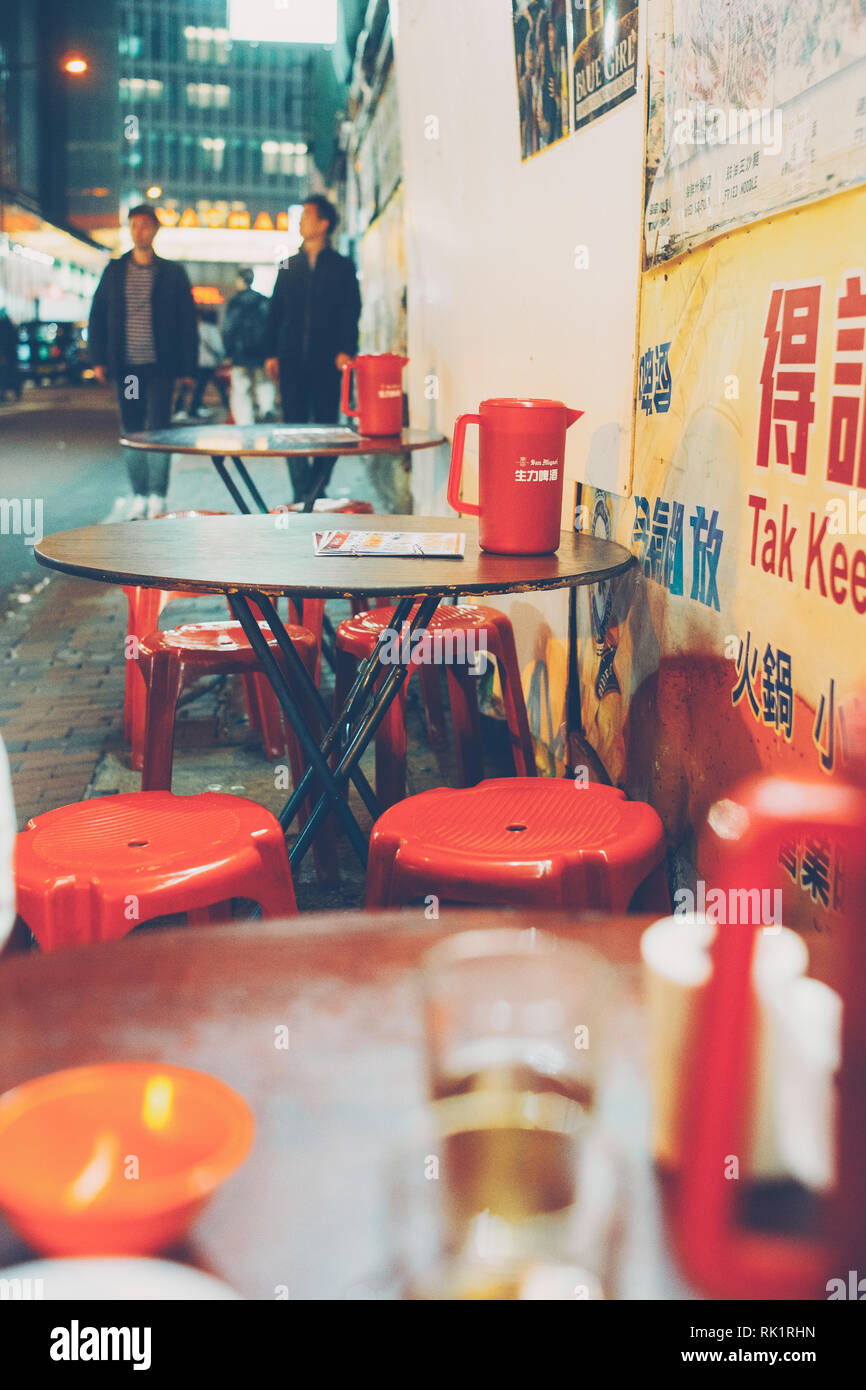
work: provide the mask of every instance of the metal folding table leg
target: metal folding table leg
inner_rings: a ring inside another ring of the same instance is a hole
[[[323,755],[329,754],[337,739],[341,726],[350,713],[351,703],[362,687],[364,673],[359,674],[339,715],[334,719],[315,683],[295,650],[272,601],[267,595],[259,594],[254,600],[275,638],[287,664],[290,674],[316,712],[326,733],[319,746]],[[363,772],[358,767],[353,774],[353,782],[374,819],[381,813],[381,808]],[[290,824],[306,792],[313,774],[309,769],[284,809],[285,825]]]
[[[371,739],[375,734],[408,674],[408,666],[401,661],[393,666],[375,696],[372,706],[355,728],[349,723],[347,745],[333,775],[335,783],[341,787],[346,784]],[[322,796],[302,829],[289,855],[292,868],[302,859],[329,810],[328,797]],[[439,595],[428,595],[422,600],[417,613],[409,626],[410,648],[412,635],[427,628],[439,603]],[[397,630],[402,632],[402,621]],[[374,660],[371,656],[365,665]]]
[[[340,710],[328,729],[320,746],[322,754],[329,754],[335,745],[339,747],[340,735],[344,732],[348,740],[351,722],[362,700],[367,702],[379,672],[379,652],[386,638],[384,631],[379,638],[373,652],[359,667],[355,680]],[[291,823],[310,787],[313,774],[312,769],[307,769],[289,801],[280,814],[281,823],[286,826]],[[353,779],[372,816],[376,819],[383,811],[359,768],[353,772]],[[395,618],[402,622],[410,614],[414,598],[402,599],[395,613]],[[317,700],[321,698],[316,691]]]
[[[269,510],[267,504],[261,495],[240,456],[232,456],[238,473],[260,513],[267,514]]]
[[[236,505],[241,513],[247,515],[251,514],[251,510],[230,475],[224,461],[224,456],[212,456],[212,461],[218,474],[232,497]]]
[[[318,806],[332,804],[348,835],[351,843],[363,864],[367,862],[367,842],[315,737],[308,726],[303,712],[294,697],[287,680],[252,612],[249,598],[244,593],[229,593],[227,597],[233,612],[240,623],[269,681],[286,716],[297,735],[310,766],[305,777],[312,771],[319,779],[324,793]],[[293,866],[303,856],[299,855],[292,860]],[[254,594],[252,602],[258,602]]]

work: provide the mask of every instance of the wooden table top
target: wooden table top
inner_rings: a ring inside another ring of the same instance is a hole
[[[248,1298],[273,1300],[277,1286],[287,1286],[290,1298],[336,1299],[380,1296],[394,1243],[388,1212],[393,1163],[426,1099],[418,964],[423,952],[449,932],[470,927],[544,927],[589,944],[613,961],[616,988],[609,1012],[610,1057],[599,1105],[629,1167],[628,1234],[619,1272],[620,1298],[688,1298],[662,1240],[660,1195],[648,1161],[648,1124],[638,942],[650,918],[594,917],[452,909],[437,922],[425,921],[423,909],[384,913],[343,912],[222,927],[144,931],[119,941],[44,955],[12,956],[0,962],[0,1092],[49,1071],[101,1061],[134,1059],[170,1062],[214,1074],[243,1095],[253,1110],[257,1133],[250,1156],[198,1218],[187,1246],[169,1254],[214,1274]],[[0,1266],[10,1266],[31,1255],[0,1218]],[[275,1029],[289,1028],[289,1049],[275,1048]]]
[[[465,532],[465,559],[362,557],[316,557],[313,553],[313,532],[333,528],[333,518],[317,514],[283,514],[195,517],[102,525],[56,533],[45,538],[34,548],[38,562],[45,566],[90,579],[119,584],[196,592],[256,591],[274,595],[289,593],[322,597],[436,594],[453,597],[575,587],[611,578],[635,564],[632,554],[616,542],[572,531],[563,532],[557,553],[538,556],[494,555],[479,550],[476,521],[470,518],[353,515],[345,524],[356,530]]]
[[[217,425],[182,426],[156,431],[136,433],[121,437],[120,444],[130,449],[183,454],[203,454],[208,456],[283,457],[315,455],[325,457],[378,454],[391,454],[428,449],[447,443],[446,436],[417,429],[406,429],[398,436],[377,437],[363,436],[352,430],[336,426],[295,426],[279,424],[243,426]]]

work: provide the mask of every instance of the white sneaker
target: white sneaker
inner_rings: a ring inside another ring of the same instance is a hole
[[[127,519],[127,514],[132,502],[131,497],[125,496],[116,498],[112,510],[103,520],[104,524],[119,522]]]
[[[166,498],[158,494],[151,494],[147,501],[147,518],[152,520],[166,511]]]
[[[129,521],[146,518],[148,514],[148,500],[147,496],[137,495],[133,499],[130,507],[126,515],[125,520]]]

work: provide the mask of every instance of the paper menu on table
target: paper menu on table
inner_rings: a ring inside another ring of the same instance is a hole
[[[442,558],[464,559],[465,533],[357,531],[332,531],[314,532],[314,555],[319,556],[359,556]]]

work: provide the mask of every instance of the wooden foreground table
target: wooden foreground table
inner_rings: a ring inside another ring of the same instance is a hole
[[[589,918],[451,908],[436,922],[425,921],[422,910],[382,913],[340,913],[225,927],[144,931],[120,941],[48,955],[12,956],[0,962],[0,1091],[52,1070],[101,1061],[135,1059],[169,1062],[214,1074],[243,1094],[255,1115],[256,1135],[251,1155],[196,1221],[189,1246],[167,1254],[218,1276],[246,1298],[272,1300],[283,1287],[292,1299],[350,1299],[394,1296],[387,1273],[394,1254],[392,1199],[393,1160],[424,1103],[424,1059],[418,961],[427,948],[452,930],[509,926],[553,929],[597,948],[614,963],[619,988],[612,1006],[610,1082],[600,1103],[628,1161],[627,1237],[617,1293],[620,1298],[689,1298],[665,1251],[659,1194],[648,1159],[648,1100],[645,1081],[638,942],[650,918]],[[32,1255],[0,1219],[0,1271]],[[289,1029],[289,1049],[275,1045],[282,1028]]]

